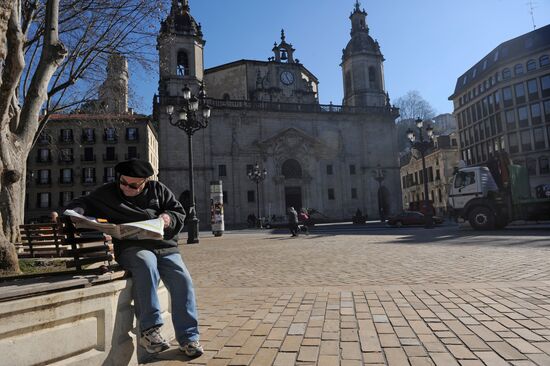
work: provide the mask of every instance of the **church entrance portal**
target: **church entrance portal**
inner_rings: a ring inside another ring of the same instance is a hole
[[[302,194],[301,187],[285,187],[285,207],[287,208],[291,206],[295,208],[298,212],[302,206]]]

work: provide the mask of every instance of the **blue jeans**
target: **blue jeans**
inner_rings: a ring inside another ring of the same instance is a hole
[[[158,285],[161,278],[169,292],[171,300],[172,320],[174,327],[177,341],[182,345],[188,342],[199,340],[198,319],[194,290],[191,277],[179,253],[174,253],[162,255],[157,255],[153,252],[139,247],[130,247],[121,251],[117,260],[123,268],[131,272],[133,280],[133,287],[132,291],[135,305],[135,311],[141,331],[163,324],[157,290]]]

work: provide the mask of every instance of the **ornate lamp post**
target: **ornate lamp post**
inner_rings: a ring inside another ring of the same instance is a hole
[[[417,130],[418,128],[419,141],[416,141],[416,137],[413,130],[409,129],[407,131],[407,136],[411,143],[411,147],[416,150],[421,154],[424,191],[424,205],[423,203],[425,218],[425,227],[429,228],[433,227],[433,215],[430,204],[428,188],[428,178],[425,160],[425,154],[433,145],[433,129],[429,124],[425,128],[428,139],[424,139],[423,130],[423,121],[420,117],[415,120]]]
[[[257,207],[258,227],[262,228],[262,225],[260,217],[260,210],[259,187],[259,183],[261,182],[266,178],[267,172],[265,168],[263,169],[260,168],[258,163],[256,163],[253,168],[253,169],[247,172],[247,176],[251,181],[255,182],[256,186]]]
[[[182,105],[175,107],[172,105],[166,105],[166,111],[169,117],[170,124],[184,131],[188,137],[189,180],[190,204],[188,215],[188,235],[187,244],[198,243],[199,223],[196,213],[193,172],[192,137],[195,132],[207,127],[211,109],[206,103],[206,95],[203,84],[200,88],[198,98],[193,95],[187,85],[182,89],[183,95],[183,101]],[[177,108],[177,119],[173,118],[174,109]]]
[[[381,169],[379,164],[376,169],[372,171],[373,177],[377,182],[378,184],[378,206],[380,219],[383,223],[385,220],[385,216],[386,212],[384,212],[382,198],[382,193],[381,189],[383,180],[384,182],[385,176],[385,170]]]

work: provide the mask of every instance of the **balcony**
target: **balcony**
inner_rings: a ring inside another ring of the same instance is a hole
[[[125,160],[127,160],[135,158],[140,159],[140,154],[138,153],[134,153],[136,154],[125,154]]]
[[[47,145],[51,144],[52,139],[50,135],[47,135],[41,134],[38,139],[37,142],[38,145]]]
[[[64,157],[59,157],[58,162],[60,164],[69,165],[74,163],[74,157],[72,156],[62,156]]]
[[[74,142],[74,138],[72,135],[68,136],[64,135],[60,135],[58,139],[58,143],[61,144],[73,144]]]
[[[49,177],[45,177],[47,178],[41,177],[43,178],[39,178],[36,180],[36,184],[42,186],[46,186],[51,185],[51,178]]]
[[[118,161],[118,154],[103,154],[103,161],[106,162]]]
[[[74,182],[73,177],[60,177],[59,180],[59,184],[62,185],[73,185]]]
[[[116,178],[115,176],[104,176],[103,181],[105,183],[115,182]]]
[[[137,134],[126,134],[125,137],[126,141],[129,142],[139,142],[139,134],[135,133]]]
[[[87,135],[83,134],[80,140],[82,144],[86,145],[93,144],[96,142],[95,135]]]
[[[83,177],[82,180],[82,184],[85,185],[95,185],[96,181],[95,175],[94,177]]]
[[[118,135],[114,134],[104,134],[103,139],[104,142],[107,143],[117,143],[118,141]]]
[[[51,155],[45,156],[39,156],[41,155],[37,156],[35,162],[41,164],[47,164],[52,162],[52,159]]]
[[[80,155],[80,161],[84,163],[95,163],[96,161],[96,156],[95,154],[89,155],[83,154],[85,155]]]

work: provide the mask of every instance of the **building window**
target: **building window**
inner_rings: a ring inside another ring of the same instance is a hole
[[[329,188],[328,191],[328,199],[331,200],[335,200],[335,193],[333,188]]]
[[[523,106],[519,108],[518,109],[518,121],[520,128],[522,127],[526,127],[529,125],[528,120],[528,115],[527,106]]]
[[[502,89],[503,99],[503,103],[504,107],[509,107],[513,105],[513,102],[512,91],[511,87],[506,87]]]
[[[521,137],[522,151],[525,152],[530,151],[532,150],[531,139],[531,135],[530,130],[524,130],[526,131],[521,131]]]
[[[350,175],[355,175],[356,173],[356,169],[355,165],[351,164],[353,165],[349,165],[349,171]]]
[[[82,159],[83,161],[92,162],[96,160],[93,151],[93,147],[85,147],[84,149],[84,153],[82,157]]]
[[[524,71],[523,66],[522,64],[516,64],[514,67],[514,72],[516,76],[519,75],[523,74]]]
[[[330,165],[330,164],[326,166],[326,171],[327,175],[333,175],[333,165]]]
[[[540,127],[538,128],[533,129],[534,139],[535,149],[538,150],[543,149],[545,148],[545,144],[544,129]]]
[[[282,170],[282,174],[285,178],[286,179],[298,179],[302,178],[302,170],[300,165],[297,160],[291,159],[287,159],[283,164],[281,170]]]
[[[51,183],[50,176],[50,170],[48,169],[42,169],[40,170],[39,171],[38,178],[38,182],[37,183],[42,185],[49,184]]]
[[[139,133],[137,128],[133,127],[129,128],[126,128],[126,140],[129,141],[137,141],[139,138]]]
[[[510,69],[506,68],[504,70],[503,68],[502,75],[502,79],[505,80],[509,79],[511,76],[511,74]]]
[[[137,147],[135,146],[128,146],[128,151],[127,155],[126,160],[135,158],[139,159],[140,157],[137,151]]]
[[[517,134],[515,133],[510,133],[512,134],[508,134],[508,140],[509,152],[512,153],[517,153],[519,150],[518,145]]]
[[[536,100],[539,98],[537,80],[535,79],[531,79],[527,81],[527,88],[529,99],[530,100]]]
[[[60,183],[65,184],[69,184],[73,183],[73,170],[69,168],[65,168],[67,169],[61,169],[60,174]]]
[[[376,71],[374,67],[372,66],[371,65],[368,69],[369,75],[369,84],[370,88],[374,89],[378,88],[377,82]]]
[[[73,133],[72,129],[62,129],[60,132],[60,138],[61,142],[68,143],[74,142],[73,141]]]
[[[218,175],[219,177],[223,177],[227,176],[226,165],[222,164],[223,165],[218,165]]]
[[[540,78],[541,84],[541,89],[542,97],[545,98],[550,96],[550,75],[546,75]]]
[[[105,167],[104,170],[104,182],[106,183],[113,182],[116,180],[116,176],[114,167]]]
[[[37,193],[37,207],[40,208],[49,208],[50,206],[50,200],[51,194],[48,192]]]
[[[536,61],[532,59],[528,61],[526,67],[527,71],[531,71],[536,69]]]
[[[223,202],[224,206],[226,204],[228,204],[228,195],[227,191],[223,191],[222,194],[223,192]]]
[[[50,150],[46,148],[42,148],[38,150],[37,161],[38,162],[51,162],[51,157]]]
[[[351,72],[349,71],[347,71],[345,75],[345,91],[346,95],[351,94],[352,83]]]
[[[549,174],[550,172],[550,168],[549,159],[546,157],[540,157],[539,160],[539,170],[541,175],[544,174]]]
[[[104,140],[107,142],[117,142],[117,136],[116,129],[111,127],[109,128],[105,128],[104,135]]]
[[[109,146],[107,147],[106,148],[106,153],[104,156],[104,161],[112,161],[117,160],[117,157],[115,153],[115,147]]]
[[[87,184],[91,184],[95,183],[95,168],[91,167],[87,167],[89,168],[83,168],[82,171],[82,182]]]
[[[537,166],[536,160],[532,159],[527,159],[526,161],[526,165],[528,173],[531,177],[531,175],[536,175],[536,164]]]
[[[539,59],[539,63],[540,67],[544,67],[545,66],[550,65],[550,59],[548,55],[542,55]]]
[[[255,192],[252,190],[248,190],[247,193],[247,198],[248,202],[255,202]]]
[[[542,115],[541,108],[539,103],[535,103],[530,105],[531,119],[531,121],[533,125],[537,125],[541,123],[542,121]]]
[[[506,120],[506,130],[511,131],[509,130],[514,130],[516,127],[516,114],[514,110],[512,109],[510,109],[505,112],[504,113],[504,117]],[[487,135],[489,135],[488,132]]]
[[[60,192],[59,201],[59,206],[63,207],[68,205],[73,199],[73,192],[71,191],[63,191],[65,192]]]
[[[82,132],[82,142],[87,143],[94,143],[95,141],[95,130],[92,128],[84,128]]]
[[[543,101],[544,111],[545,120],[547,123],[550,122],[550,100]]]
[[[253,164],[247,164],[246,167],[246,172],[248,173],[253,171]]]
[[[59,159],[60,162],[69,163],[73,161],[73,149],[71,148],[62,148],[61,150],[60,148]]]
[[[357,189],[355,188],[351,188],[351,198],[353,199],[357,199]]]
[[[520,104],[525,103],[526,98],[525,97],[525,89],[523,83],[519,83],[514,85],[515,94],[516,100],[516,104]]]
[[[82,196],[86,196],[90,194],[92,192],[90,191],[82,191],[82,195],[81,193]]]
[[[179,76],[184,76],[189,74],[189,65],[188,56],[186,52],[182,50],[180,50],[177,55],[177,59],[176,74]]]

